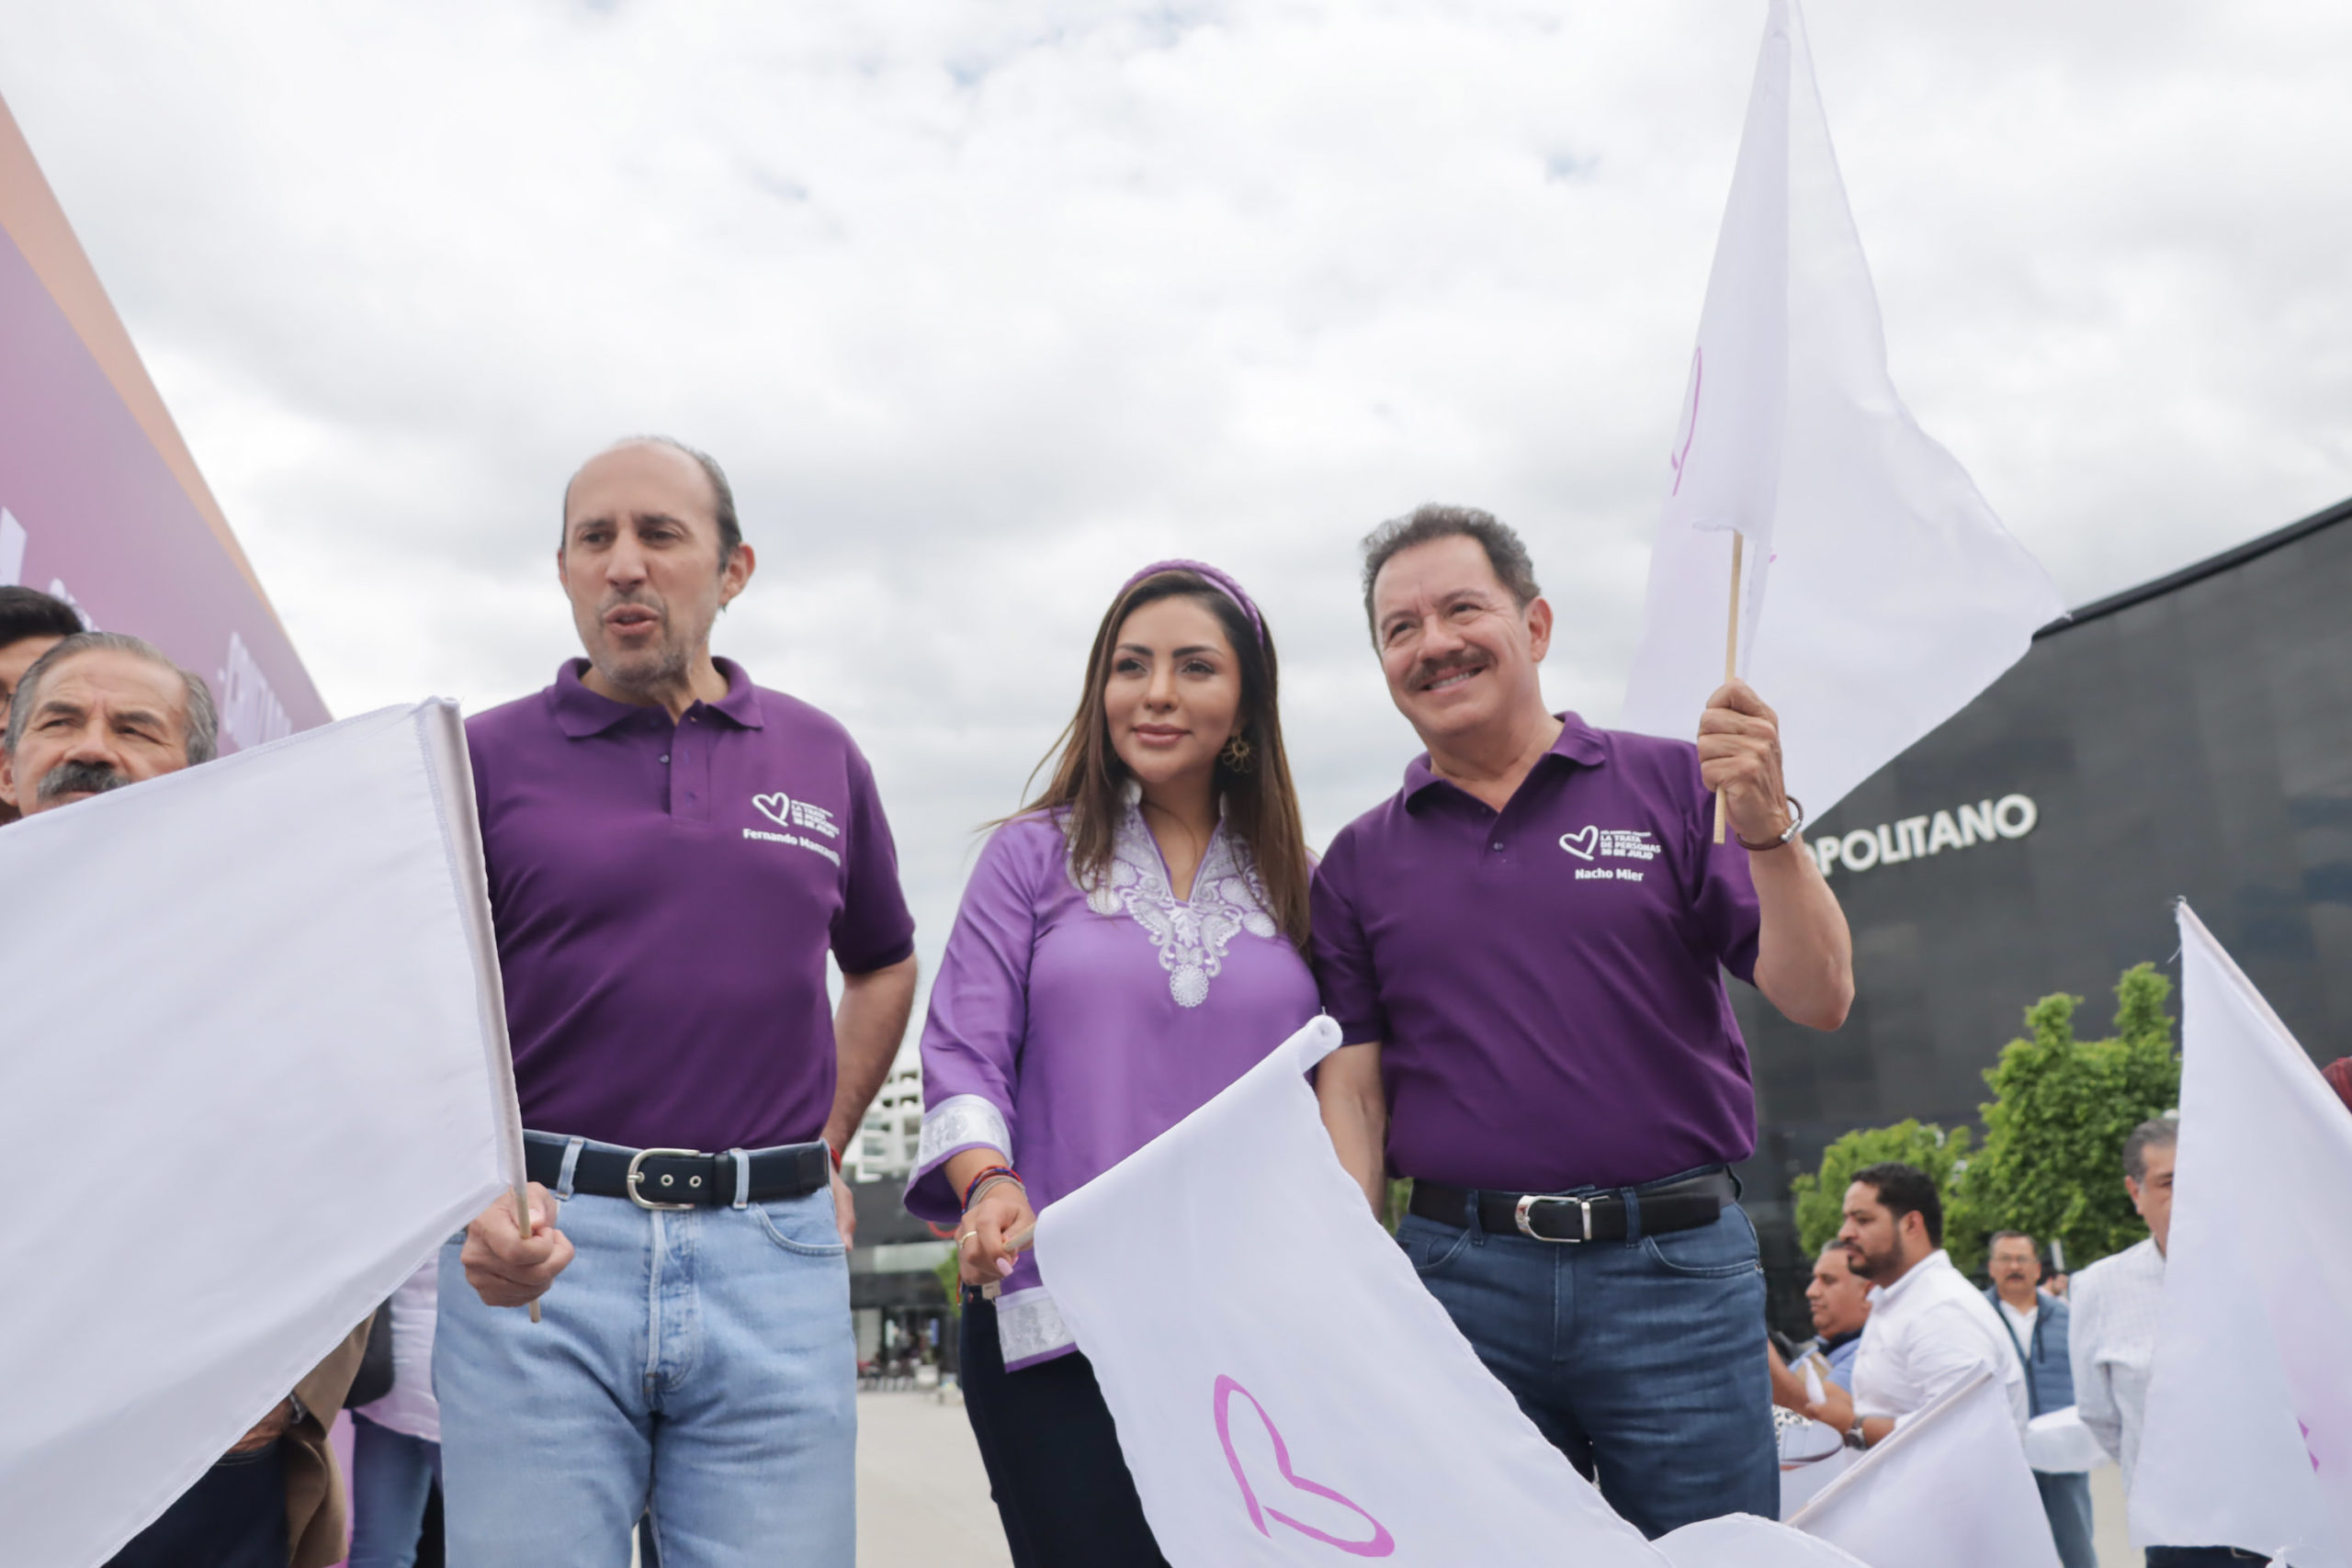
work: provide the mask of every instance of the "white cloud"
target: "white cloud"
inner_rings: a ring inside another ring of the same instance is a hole
[[[1317,840],[1390,788],[1411,748],[1362,641],[1351,549],[1370,524],[1430,497],[1487,504],[1527,533],[1564,625],[1548,674],[1555,700],[1609,717],[1631,648],[1655,499],[1752,64],[1761,6],[1352,5],[551,5],[13,2],[0,33],[0,83],[329,701],[340,713],[438,690],[483,705],[543,684],[572,637],[548,568],[559,487],[575,461],[617,433],[658,428],[709,446],[729,466],[763,568],[719,647],[848,720],[877,762],[931,954],[945,933],[976,825],[1004,811],[1071,705],[1085,643],[1110,588],[1143,559],[1176,552],[1218,560],[1261,594],[1283,650],[1294,752]],[[1897,384],[2077,602],[2130,585],[2352,491],[2352,310],[2336,278],[2352,236],[2352,17],[2327,6],[1984,5],[1939,10],[1819,0],[1808,8],[1824,94],[1884,305]]]

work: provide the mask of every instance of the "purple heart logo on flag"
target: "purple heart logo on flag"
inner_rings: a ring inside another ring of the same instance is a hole
[[[1677,495],[1685,474],[1685,468],[1691,445],[1694,439],[1703,378],[1703,349],[1694,349],[1690,382],[1680,425],[1680,446],[1668,458],[1675,474],[1675,481],[1668,494]]]
[[[1305,1536],[1354,1556],[1385,1557],[1394,1553],[1396,1544],[1387,1529],[1365,1509],[1333,1488],[1296,1474],[1286,1444],[1269,1414],[1256,1398],[1229,1376],[1218,1375],[1215,1384],[1214,1411],[1217,1434],[1251,1520],[1261,1535],[1272,1537],[1267,1519],[1281,1523]],[[1271,1441],[1280,1479],[1293,1490],[1333,1502],[1362,1518],[1374,1530],[1370,1540],[1355,1540],[1335,1536],[1261,1502],[1232,1438],[1229,1404],[1236,1393],[1250,1404]]]

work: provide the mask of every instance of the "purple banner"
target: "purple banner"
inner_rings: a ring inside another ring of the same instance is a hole
[[[325,721],[329,716],[284,630],[239,559],[207,517],[8,231],[0,230],[0,584],[21,583],[68,598],[95,627],[146,637],[211,684],[221,711],[223,750],[249,748]]]

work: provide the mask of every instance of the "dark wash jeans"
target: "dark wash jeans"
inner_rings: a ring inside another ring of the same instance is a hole
[[[206,1471],[167,1511],[110,1559],[107,1568],[285,1568],[290,1558],[288,1521],[281,1451],[275,1444],[254,1454],[225,1457]]]
[[[1620,1242],[1562,1245],[1405,1216],[1397,1238],[1425,1284],[1544,1436],[1598,1486],[1611,1506],[1652,1539],[1691,1522],[1739,1512],[1778,1518],[1779,1479],[1768,1373],[1765,1288],[1753,1224],[1736,1203],[1709,1226]]]
[[[2088,1473],[2081,1472],[2033,1472],[2063,1568],[2098,1568],[2094,1540],[2094,1521]]]
[[[995,1306],[967,1290],[962,1310],[959,1382],[1016,1568],[1168,1568],[1147,1523],[1112,1418],[1087,1359],[1076,1352],[1008,1373],[1002,1364]]]

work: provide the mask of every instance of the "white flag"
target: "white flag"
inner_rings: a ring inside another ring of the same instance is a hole
[[[2060,1568],[2054,1541],[2003,1383],[1989,1368],[1909,1418],[1791,1517],[1792,1526],[1838,1545],[1874,1568]]]
[[[2143,1544],[2233,1546],[2281,1558],[2300,1568],[2352,1568],[2352,1117],[2250,982],[2184,902],[2179,908],[2184,1037],[2180,1127],[2159,1329],[2130,1506],[2133,1540]]]
[[[1645,619],[1621,722],[1630,728],[1687,739],[1723,674],[1734,529],[1745,536],[1738,667],[1781,717],[1788,787],[1815,817],[1973,698],[2027,650],[2032,632],[2062,613],[2063,604],[2039,563],[2007,533],[1957,461],[1917,426],[1889,381],[1878,306],[1833,152],[1794,0],[1772,0],[1740,151],[1665,478],[1667,496],[1654,546]]]
[[[1446,1568],[1473,1564],[1619,1568],[1828,1568],[1852,1560],[1776,1523],[1742,1518],[1649,1544],[1545,1441],[1431,1297],[1338,1161],[1304,1075],[1340,1041],[1337,1024],[1320,1017],[1180,1125],[1041,1214],[1035,1240],[1044,1278],[1100,1382],[1159,1547],[1176,1568],[1329,1563],[1337,1554]]]
[[[17,1190],[0,1220],[0,1561],[16,1568],[90,1568],[150,1523],[520,1170],[520,1145],[464,742],[454,705],[437,703],[373,714],[28,818],[0,832],[0,990],[7,1044],[0,1055],[0,1143]]]

